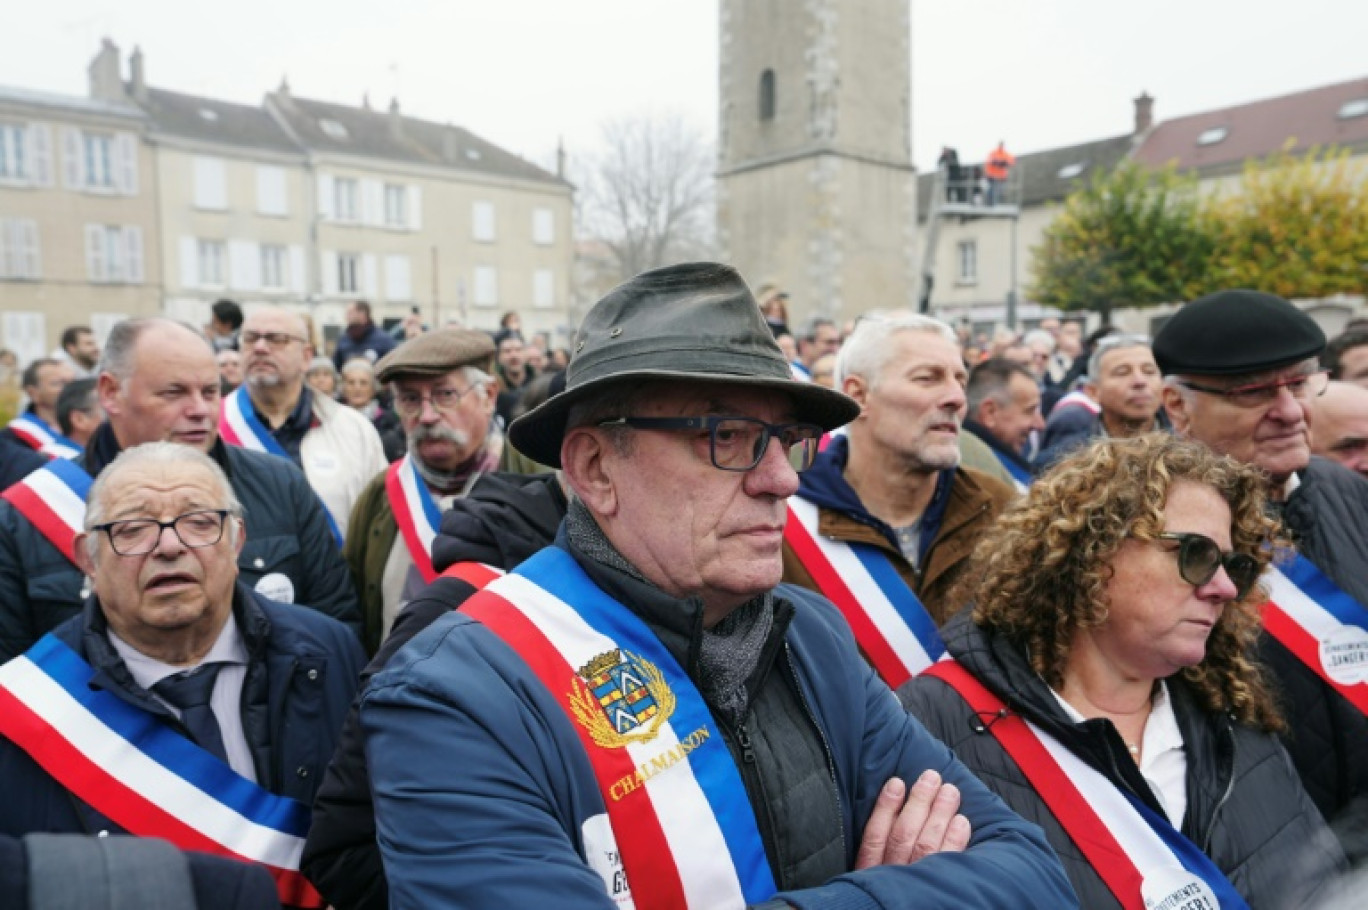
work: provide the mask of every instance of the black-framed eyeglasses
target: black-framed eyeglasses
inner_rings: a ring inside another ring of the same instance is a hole
[[[277,349],[282,349],[293,342],[308,343],[305,338],[280,332],[273,332],[261,333],[253,331],[245,331],[240,334],[240,343],[243,348],[249,348],[264,339],[270,348]]]
[[[202,548],[216,545],[222,538],[227,517],[231,514],[229,510],[201,510],[185,513],[168,521],[149,519],[132,519],[115,521],[93,526],[90,531],[106,533],[115,554],[122,556],[135,556],[144,555],[155,550],[165,529],[171,528],[183,545],[189,548]]]
[[[405,417],[414,417],[420,415],[425,401],[430,401],[434,410],[440,413],[452,413],[457,410],[464,396],[476,389],[482,387],[483,383],[476,383],[464,389],[446,388],[436,388],[426,395],[412,390],[399,390],[394,397],[394,404],[396,412]]]
[[[1193,533],[1162,533],[1157,536],[1161,539],[1178,541],[1177,560],[1179,573],[1183,580],[1196,587],[1207,584],[1215,575],[1218,569],[1223,567],[1237,590],[1237,598],[1242,597],[1254,586],[1260,575],[1260,566],[1255,558],[1247,554],[1230,551],[1221,551],[1217,543],[1204,535]]]
[[[1329,383],[1329,373],[1323,370],[1280,379],[1273,382],[1227,388],[1212,387],[1179,379],[1179,384],[1194,391],[1223,397],[1233,405],[1243,408],[1253,408],[1269,404],[1277,398],[1279,390],[1286,388],[1295,399],[1303,400],[1318,397],[1326,391]]]
[[[744,417],[711,416],[670,418],[625,417],[599,422],[600,427],[624,426],[636,429],[674,431],[706,431],[709,435],[711,464],[721,470],[739,472],[751,471],[761,462],[772,438],[778,440],[791,467],[799,473],[808,469],[815,460],[823,430],[819,426],[804,423],[772,424],[753,418]]]

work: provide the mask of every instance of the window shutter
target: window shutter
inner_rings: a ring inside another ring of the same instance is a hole
[[[42,265],[40,235],[37,222],[33,220],[28,220],[23,223],[23,233],[25,238],[29,261],[29,270],[26,277],[39,280],[42,276]]]
[[[261,253],[258,245],[252,241],[232,240],[228,242],[229,274],[228,278],[230,287],[237,290],[257,290],[261,287],[260,262]]]
[[[127,226],[122,229],[125,257],[125,280],[130,283],[139,284],[144,281],[144,257],[142,231],[140,227],[132,226]]]
[[[286,192],[286,176],[283,168],[268,166],[258,166],[256,170],[257,186],[257,210],[259,214],[275,216],[284,216],[288,214],[288,206]]]
[[[193,162],[193,195],[195,208],[220,211],[227,209],[226,176],[223,159],[196,157]]]
[[[80,131],[74,128],[66,127],[62,129],[64,182],[67,189],[83,189],[85,185],[83,163],[82,137]]]
[[[0,278],[19,277],[18,266],[14,252],[16,243],[14,227],[17,222],[0,218]]]
[[[88,279],[92,282],[102,282],[106,280],[106,231],[104,226],[87,224],[85,228]]]
[[[198,243],[194,237],[182,236],[179,241],[179,265],[180,283],[183,288],[194,288],[200,286],[198,266]]]
[[[360,257],[361,263],[361,274],[359,278],[359,285],[362,296],[373,297],[377,294],[377,266],[376,257],[371,254],[365,254]]]
[[[290,290],[297,295],[305,295],[307,291],[306,261],[303,247],[296,245],[291,245],[288,250],[288,268],[289,272],[286,283]]]
[[[334,179],[332,175],[320,173],[317,177],[317,204],[319,217],[323,220],[334,220]]]
[[[384,187],[380,181],[371,179],[361,179],[360,184],[360,219],[362,223],[371,226],[379,226],[384,224]]]
[[[390,255],[385,258],[385,296],[388,301],[410,301],[412,297],[412,289],[410,259],[406,256],[398,255]]]
[[[113,163],[115,186],[123,195],[134,196],[138,194],[138,145],[136,137],[127,133],[118,133],[113,144]]]
[[[551,209],[538,207],[533,210],[532,234],[534,243],[541,245],[551,245],[554,241],[554,217]]]
[[[53,183],[51,152],[51,130],[47,124],[29,124],[26,130],[27,151],[30,164],[30,181],[35,187],[51,187]]]
[[[534,272],[533,279],[533,305],[540,308],[550,308],[555,305],[554,294],[554,271],[549,269],[539,269]]]
[[[320,256],[320,260],[323,294],[335,297],[339,293],[338,270],[338,257],[335,251],[322,250]]]
[[[418,231],[422,230],[421,187],[410,183],[407,188],[408,228],[413,231]]]

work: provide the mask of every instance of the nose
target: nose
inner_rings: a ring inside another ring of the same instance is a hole
[[[759,463],[745,475],[746,490],[751,496],[769,495],[785,499],[797,492],[799,484],[799,475],[790,463],[779,440],[771,438]]]
[[[1238,589],[1222,565],[1207,583],[1196,589],[1198,596],[1207,601],[1225,603],[1235,600],[1238,593]]]
[[[154,552],[160,555],[175,556],[186,548],[172,526],[160,528],[156,546]]]
[[[1046,423],[1041,413],[1037,412],[1033,414],[1030,426],[1030,429],[1038,431],[1042,431],[1046,428]]]
[[[425,396],[421,398],[420,409],[418,419],[420,423],[430,424],[438,422],[442,417],[437,410],[431,396]]]
[[[1270,406],[1267,414],[1276,420],[1290,424],[1297,424],[1305,420],[1306,412],[1306,402],[1296,397],[1285,385],[1277,389],[1276,397]]]

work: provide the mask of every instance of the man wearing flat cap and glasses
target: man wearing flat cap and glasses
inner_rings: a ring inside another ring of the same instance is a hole
[[[1036,828],[1012,814],[900,708],[863,660],[833,606],[809,592],[779,584],[785,501],[812,460],[820,434],[850,420],[859,408],[838,392],[794,381],[744,281],[729,267],[699,262],[646,272],[599,300],[578,332],[565,390],[511,424],[509,442],[539,462],[561,467],[576,496],[556,541],[417,636],[372,682],[360,706],[391,906],[724,907],[976,907],[1076,905],[1059,866]]]
[[[1310,454],[1310,402],[1325,391],[1329,379],[1317,362],[1327,340],[1313,319],[1279,296],[1248,290],[1226,290],[1192,301],[1171,318],[1156,335],[1152,350],[1164,378],[1164,403],[1177,433],[1199,440],[1216,451],[1262,468],[1268,477],[1268,491],[1300,552],[1295,562],[1274,568],[1263,580],[1271,592],[1261,650],[1283,692],[1291,728],[1285,742],[1309,794],[1330,821],[1341,815],[1356,795],[1368,793],[1368,595],[1368,484],[1343,466]]]

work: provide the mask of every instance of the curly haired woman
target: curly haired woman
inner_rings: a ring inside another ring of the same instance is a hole
[[[973,605],[949,621],[942,634],[952,658],[898,690],[903,704],[1020,814],[1043,827],[1085,907],[1200,906],[1299,907],[1345,864],[1338,845],[1305,793],[1275,735],[1285,723],[1250,648],[1259,631],[1260,573],[1284,545],[1265,509],[1262,478],[1252,469],[1192,443],[1154,434],[1132,439],[1100,442],[1059,463],[981,540],[958,596]]]

